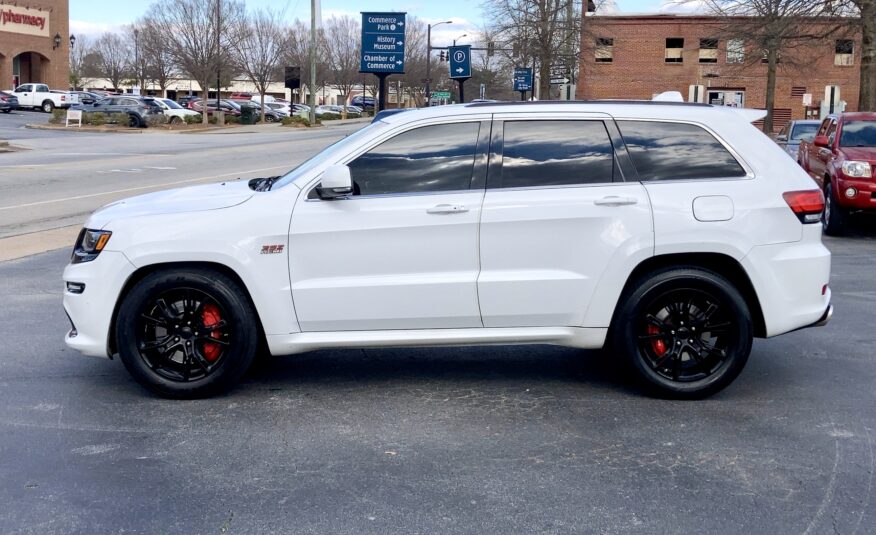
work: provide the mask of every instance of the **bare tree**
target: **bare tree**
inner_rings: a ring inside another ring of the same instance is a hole
[[[772,133],[774,124],[773,113],[775,98],[777,72],[779,68],[788,69],[811,65],[820,53],[814,45],[828,36],[847,29],[848,21],[833,19],[833,11],[828,11],[828,4],[810,0],[700,0],[712,13],[724,17],[721,31],[724,37],[742,40],[754,53],[745,54],[743,63],[762,62],[767,64],[767,81],[765,103],[766,115],[763,125],[763,132]]]
[[[82,88],[83,80],[87,75],[86,73],[87,61],[88,56],[94,52],[94,41],[88,36],[83,34],[76,38],[75,45],[72,45],[70,51],[70,68],[69,81],[71,88],[76,89]]]
[[[99,63],[100,75],[108,80],[115,91],[118,91],[123,81],[130,73],[129,69],[131,62],[131,50],[126,40],[116,33],[108,32],[102,35],[97,41],[95,45],[94,50],[97,55]]]
[[[288,35],[282,22],[284,13],[268,9],[259,9],[252,13],[247,19],[240,39],[234,47],[241,69],[255,86],[260,95],[261,113],[261,121],[265,122],[265,97],[269,84],[275,80],[286,45]]]
[[[153,19],[147,17],[138,23],[140,27],[140,54],[144,64],[143,78],[153,82],[157,85],[163,95],[173,78],[177,75],[175,58],[173,53],[171,40],[161,32]]]
[[[538,76],[538,87],[541,98],[548,98],[550,94],[550,81],[551,67],[557,65],[566,65],[571,69],[576,64],[577,50],[580,43],[580,33],[581,7],[580,0],[486,0],[484,8],[490,32],[498,38],[496,43],[500,48],[511,50],[510,59],[519,65],[534,65]]]
[[[324,32],[320,31],[318,35],[318,41],[316,51],[317,55],[316,86],[310,88],[310,63],[309,59],[310,45],[310,26],[296,19],[292,25],[287,28],[288,45],[283,60],[287,65],[300,67],[302,89],[300,93],[300,102],[304,102],[305,88],[309,94],[316,95],[321,88],[326,84],[329,77],[328,60],[325,55],[326,50]]]
[[[149,17],[157,31],[168,39],[170,53],[175,59],[181,71],[200,84],[205,101],[204,105],[203,122],[208,123],[206,101],[211,82],[217,79],[222,72],[226,75],[234,69],[231,55],[227,52],[234,47],[241,36],[239,24],[244,18],[243,4],[235,0],[176,0],[172,2],[155,2],[149,10]],[[217,95],[221,88],[217,87]]]
[[[356,84],[361,82],[361,76],[358,72],[359,66],[361,28],[358,20],[347,16],[333,17],[324,22],[323,56],[327,59],[327,77],[336,88],[347,98]],[[343,116],[347,113],[344,108]]]
[[[427,26],[425,22],[413,16],[408,16],[406,21],[405,38],[405,73],[401,78],[402,83],[417,105],[422,105],[425,101],[425,86],[423,81],[426,77],[427,47]],[[402,95],[403,91],[399,91],[399,107],[402,101]]]

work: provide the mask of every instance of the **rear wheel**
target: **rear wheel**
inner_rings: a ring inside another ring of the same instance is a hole
[[[614,349],[620,352],[641,384],[658,395],[675,398],[694,399],[709,396],[729,385],[741,372],[750,354],[753,336],[751,316],[744,298],[728,281],[716,273],[698,268],[673,268],[653,273],[640,279],[625,297],[612,328],[612,342]]]
[[[133,114],[129,114],[128,125],[129,127],[133,128],[137,128],[141,126],[141,122],[139,117],[137,115]]]
[[[836,197],[837,193],[830,182],[825,180],[825,204],[824,213],[822,219],[823,228],[825,233],[832,236],[840,236],[844,233],[848,217],[848,211],[840,206]]]
[[[225,392],[237,384],[254,359],[259,339],[255,312],[243,291],[236,282],[223,274],[210,270],[191,269],[176,271],[163,271],[149,274],[131,290],[122,302],[117,319],[116,338],[121,360],[137,382],[160,395],[171,398],[192,398],[205,397]]]
[[[182,119],[180,117],[176,116],[172,116],[170,119],[169,123],[172,125],[177,125],[182,123]]]
[[[53,102],[49,100],[47,100],[42,103],[42,111],[46,113],[52,113],[55,107]]]

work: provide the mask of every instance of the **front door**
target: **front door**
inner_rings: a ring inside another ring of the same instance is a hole
[[[290,264],[293,301],[302,331],[331,331],[482,327],[477,295],[478,253],[478,224],[484,192],[482,179],[476,178],[486,170],[486,147],[489,138],[490,122],[479,120],[412,127],[343,162],[350,166],[354,184],[354,194],[343,200],[320,200],[313,190],[301,194],[294,210],[290,228]]]
[[[531,114],[512,114],[494,122],[490,170],[481,223],[481,273],[477,283],[484,327],[581,326],[595,291],[606,272],[617,272],[630,264],[628,259],[650,255],[654,246],[650,205],[644,187],[638,182],[626,183],[615,156],[609,128],[613,128],[609,117],[583,114],[577,119],[568,115],[553,117]]]

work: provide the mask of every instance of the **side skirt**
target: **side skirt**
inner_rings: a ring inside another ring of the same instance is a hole
[[[347,331],[339,332],[307,332],[284,335],[267,335],[267,342],[272,355],[290,355],[319,349],[334,348],[403,347],[420,347],[489,345],[549,344],[575,348],[592,349],[603,348],[608,328],[556,327],[522,327],[516,328],[427,329],[422,330]]]

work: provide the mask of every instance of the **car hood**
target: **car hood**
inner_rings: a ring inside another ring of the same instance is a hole
[[[872,162],[876,161],[876,147],[840,147],[847,160],[855,160]]]
[[[154,215],[212,210],[226,208],[246,202],[256,193],[249,188],[247,181],[238,179],[215,184],[200,185],[155,192],[128,198],[105,205],[93,213],[86,224],[88,228],[103,228],[112,221],[118,219]]]

